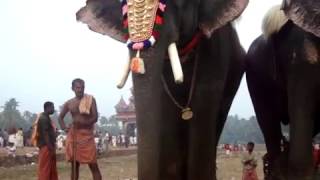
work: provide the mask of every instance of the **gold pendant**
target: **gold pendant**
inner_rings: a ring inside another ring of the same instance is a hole
[[[186,107],[188,108],[185,108],[181,111],[182,115],[181,116],[183,120],[189,120],[193,117],[193,113],[191,109],[192,108]]]

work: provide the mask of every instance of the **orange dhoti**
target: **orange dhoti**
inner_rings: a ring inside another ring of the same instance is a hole
[[[53,152],[49,151],[48,147],[46,146],[44,146],[40,148],[38,159],[38,180],[58,180],[57,170],[56,165],[56,154]]]
[[[66,141],[66,159],[71,162],[73,161],[74,155],[73,149],[75,148],[75,158],[77,162],[82,163],[90,164],[91,163],[96,163],[96,146],[95,144],[93,130],[91,129],[76,129],[76,133],[74,135],[74,131],[72,128],[68,133]],[[75,142],[74,144],[74,140],[75,138]]]
[[[243,172],[243,176],[242,180],[258,180],[258,175],[257,177],[256,169],[254,168],[250,169],[244,169]]]

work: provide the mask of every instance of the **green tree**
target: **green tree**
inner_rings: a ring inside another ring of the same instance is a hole
[[[17,108],[19,104],[16,100],[15,98],[11,98],[6,102],[5,103],[3,107],[3,111],[1,112],[2,118],[1,117],[0,127],[6,128],[9,129],[16,128],[20,128],[20,127],[24,129],[28,128],[28,124],[23,118],[21,115],[21,114]]]
[[[27,123],[27,124],[31,126],[34,122],[37,116],[38,115],[29,111],[24,111],[22,116],[23,118]]]
[[[121,131],[120,127],[118,123],[119,122],[115,117],[115,116],[108,117],[110,118],[106,120],[108,121],[105,121],[105,117],[103,116],[101,116],[101,118],[99,120],[101,124],[100,129],[101,130],[106,132],[107,131],[112,135],[118,135]]]
[[[224,127],[222,134],[221,133],[220,143],[227,143],[231,144],[236,143],[247,143],[248,141],[252,141],[256,143],[262,144],[264,143],[264,139],[259,126],[258,124],[255,116],[250,117],[249,120],[245,119],[241,119],[236,115],[234,116],[228,116],[227,120]]]
[[[105,116],[101,116],[99,120],[101,126],[102,125],[108,124],[108,120]]]

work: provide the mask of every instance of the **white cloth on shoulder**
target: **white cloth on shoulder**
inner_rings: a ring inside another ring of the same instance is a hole
[[[85,114],[89,115],[90,113],[91,108],[92,104],[93,96],[86,94],[85,93],[81,100],[79,106],[80,115],[81,114]]]

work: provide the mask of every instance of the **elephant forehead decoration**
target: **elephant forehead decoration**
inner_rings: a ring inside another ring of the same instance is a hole
[[[138,51],[136,57],[132,58],[130,67],[133,72],[143,74],[145,73],[144,63],[142,58],[140,58],[140,50],[148,48],[155,44],[156,40],[159,36],[159,26],[163,24],[163,14],[165,10],[166,5],[164,0],[123,0],[122,5],[123,23],[125,34],[126,34],[125,39],[127,40],[127,44],[128,48]]]
[[[135,50],[140,50],[145,49],[151,47],[159,36],[159,31],[158,33],[159,28],[163,23],[163,13],[165,10],[166,5],[164,0],[123,0],[122,5],[123,18],[123,22],[124,30],[126,34],[125,39],[127,39],[127,44],[128,48]]]
[[[126,63],[125,70],[117,86],[118,88],[122,88],[125,84],[128,77],[130,71],[140,74],[144,74],[145,72],[144,62],[142,58],[140,58],[140,51],[148,48],[154,45],[160,34],[160,28],[164,21],[163,17],[166,7],[166,0],[122,0],[121,3],[123,19],[123,33],[125,34],[124,38],[127,42],[128,48],[132,50],[137,51],[136,56],[131,59],[129,58]],[[176,83],[183,83],[183,74],[177,49],[176,45],[173,41],[168,47],[168,53],[171,64],[174,77]]]

